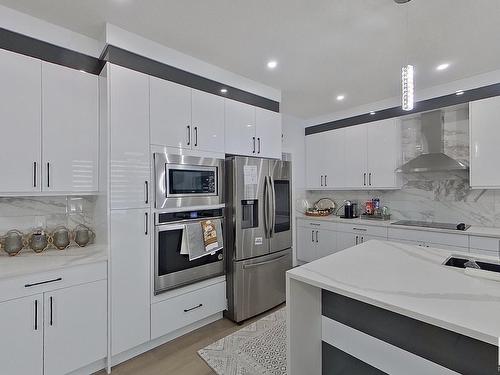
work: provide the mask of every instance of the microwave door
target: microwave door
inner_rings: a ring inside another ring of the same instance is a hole
[[[266,232],[265,200],[267,175],[268,175],[268,161],[264,159],[243,157],[234,157],[232,182],[234,185],[232,190],[234,195],[232,201],[235,218],[234,223],[235,227],[234,252],[236,260],[247,259],[258,256],[269,254],[269,237]]]
[[[291,168],[291,163],[288,161],[270,161],[270,177],[272,194],[271,215],[271,222],[270,249],[271,253],[284,250],[290,248],[292,244],[291,190],[292,189]]]

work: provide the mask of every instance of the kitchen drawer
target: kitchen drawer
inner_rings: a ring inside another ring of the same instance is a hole
[[[0,280],[0,302],[8,300],[55,290],[72,286],[105,279],[107,278],[107,262],[100,262],[71,267],[63,269],[39,273]]]
[[[387,239],[387,227],[383,226],[361,225],[353,223],[339,223],[337,231],[363,235],[381,237]]]
[[[337,230],[337,225],[339,225],[335,222],[324,220],[313,220],[301,218],[299,218],[298,221],[298,226],[300,227],[313,228],[320,229],[333,230],[333,231]]]
[[[394,239],[423,242],[433,247],[432,244],[439,244],[454,247],[458,247],[469,248],[469,243],[468,236],[460,234],[443,233],[428,231],[412,230],[396,228],[388,228],[388,236],[389,240]]]
[[[411,241],[399,239],[389,239],[389,241],[400,243],[417,246],[420,247],[427,247],[441,249],[451,251],[456,253],[460,252],[465,254],[468,250],[468,248],[464,247],[456,246],[452,246],[443,244],[427,243],[419,241]]]
[[[151,338],[155,339],[217,313],[221,312],[227,308],[226,292],[226,283],[222,282],[209,286],[153,304],[151,310]]]
[[[494,252],[499,252],[500,248],[500,239],[498,238],[489,237],[473,236],[469,236],[470,245],[469,243],[470,248],[480,249],[489,251]]]

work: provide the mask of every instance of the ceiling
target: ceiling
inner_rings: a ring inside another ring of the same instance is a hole
[[[400,68],[407,61],[415,65],[416,89],[425,88],[500,68],[500,0],[414,0],[405,5],[396,5],[393,0],[209,0],[91,0],[79,1],[57,0],[0,0],[0,4],[48,21],[94,38],[100,38],[106,21],[125,29],[244,76],[282,90],[283,112],[303,118],[310,118],[400,95]],[[278,60],[278,67],[270,71],[265,65],[270,58]],[[449,69],[437,72],[436,65],[449,62]],[[341,103],[335,99],[340,93],[346,96]],[[409,35],[407,33],[407,10]]]

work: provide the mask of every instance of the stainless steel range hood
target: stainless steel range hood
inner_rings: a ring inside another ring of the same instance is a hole
[[[442,111],[434,111],[421,114],[421,123],[423,139],[423,146],[426,151],[422,154],[402,165],[396,172],[403,173],[431,172],[446,171],[468,170],[469,167],[467,162],[463,160],[456,160],[452,158],[444,153],[444,123]]]

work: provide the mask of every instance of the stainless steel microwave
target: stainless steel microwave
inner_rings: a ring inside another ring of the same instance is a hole
[[[161,153],[154,153],[155,185],[155,208],[160,209],[177,209],[189,207],[214,206],[224,204],[223,194],[224,182],[224,159],[211,158],[169,154]]]

